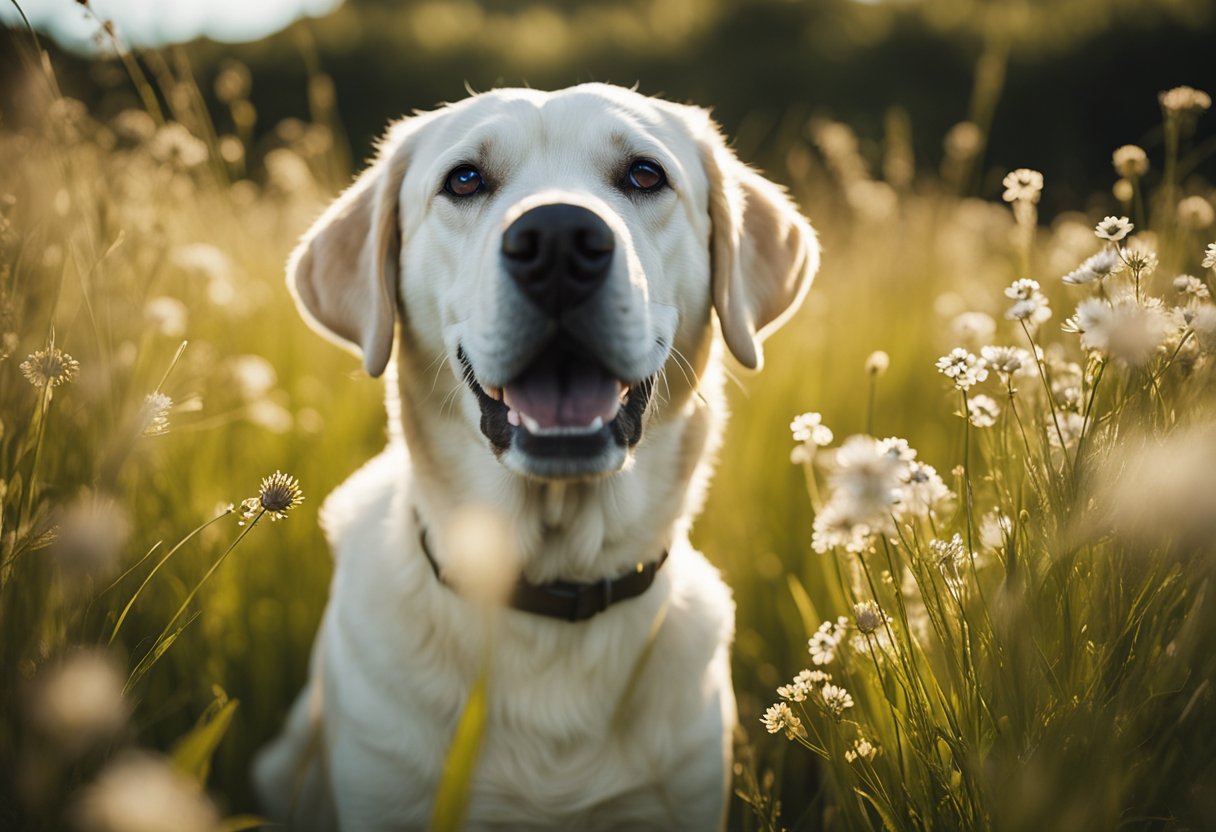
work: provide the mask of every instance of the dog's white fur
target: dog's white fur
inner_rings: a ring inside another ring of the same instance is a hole
[[[289,280],[304,314],[324,333],[358,349],[373,376],[388,370],[390,446],[327,499],[322,519],[337,559],[331,596],[313,651],[311,675],[280,737],[257,760],[254,778],[268,813],[297,829],[418,830],[428,825],[449,744],[470,693],[485,668],[489,714],[465,816],[468,829],[716,829],[724,823],[735,715],[728,652],[733,632],[733,602],[714,568],[687,541],[689,521],[699,507],[723,411],[719,341],[713,337],[712,308],[730,352],[749,369],[762,364],[761,340],[799,305],[819,262],[814,232],[779,189],[737,161],[704,111],[593,83],[553,93],[501,89],[398,122],[390,129],[373,164],[309,231],[289,264]],[[455,350],[462,349],[485,387],[505,385],[526,358],[537,326],[498,263],[505,225],[530,205],[573,201],[600,214],[616,236],[618,253],[601,302],[581,325],[595,338],[600,360],[620,378],[633,381],[661,373],[638,446],[602,460],[602,475],[569,480],[530,476],[528,459],[510,451],[497,458],[479,429],[478,401],[461,376]],[[484,543],[533,582],[601,580],[671,552],[651,588],[586,622],[570,623],[480,603],[438,582],[419,545],[419,516],[440,564],[454,567],[470,505],[492,513],[507,534]],[[673,187],[662,194],[633,199],[619,187],[619,170],[638,154],[661,162]],[[440,193],[448,170],[475,158],[496,187],[475,205]]]

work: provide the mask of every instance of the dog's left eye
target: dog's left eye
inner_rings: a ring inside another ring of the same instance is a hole
[[[450,194],[459,197],[469,197],[484,189],[484,181],[480,172],[474,167],[470,165],[460,165],[452,170],[445,181],[444,190]]]
[[[666,175],[662,167],[655,161],[648,159],[639,159],[632,162],[627,173],[627,182],[632,188],[647,193],[657,191],[666,185],[667,181]]]

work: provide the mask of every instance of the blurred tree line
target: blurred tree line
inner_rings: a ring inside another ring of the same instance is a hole
[[[968,118],[991,123],[986,177],[975,186],[991,196],[1003,171],[1023,165],[1043,170],[1048,180],[1044,214],[1112,183],[1108,153],[1123,143],[1140,143],[1153,155],[1162,142],[1155,93],[1181,83],[1216,92],[1216,64],[1210,56],[1216,29],[1216,0],[639,0],[350,0],[325,18],[305,19],[260,42],[232,45],[201,41],[168,50],[187,60],[203,90],[234,59],[250,67],[253,123],[237,126],[264,137],[284,118],[302,118],[333,102],[353,156],[362,159],[388,119],[500,84],[555,88],[587,80],[609,81],[712,107],[745,156],[781,177],[781,143],[812,113],[848,122],[874,147],[890,124],[909,124],[917,170],[935,170],[942,156],[942,138],[953,124]],[[95,63],[50,47],[65,93],[84,100],[104,115],[138,103],[117,60]],[[25,104],[15,41],[28,37],[21,31],[0,32],[0,118],[17,125],[36,117]],[[215,118],[221,129],[232,129],[231,116],[215,101]]]

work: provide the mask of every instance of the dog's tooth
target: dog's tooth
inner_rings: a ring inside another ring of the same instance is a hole
[[[591,431],[597,431],[602,429],[604,423],[602,417],[597,416],[590,424],[587,428]]]
[[[507,419],[510,424],[517,427],[521,425],[519,410],[508,409],[507,414]]]
[[[538,421],[524,413],[520,412],[520,418],[522,419],[523,425],[529,433],[536,434],[540,432],[541,428]]]

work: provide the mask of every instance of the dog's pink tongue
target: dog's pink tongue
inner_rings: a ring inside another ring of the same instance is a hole
[[[620,383],[595,363],[581,363],[574,366],[566,365],[556,356],[543,356],[504,390],[504,404],[531,419],[541,428],[587,427],[598,417],[606,424],[614,418],[619,408]]]

